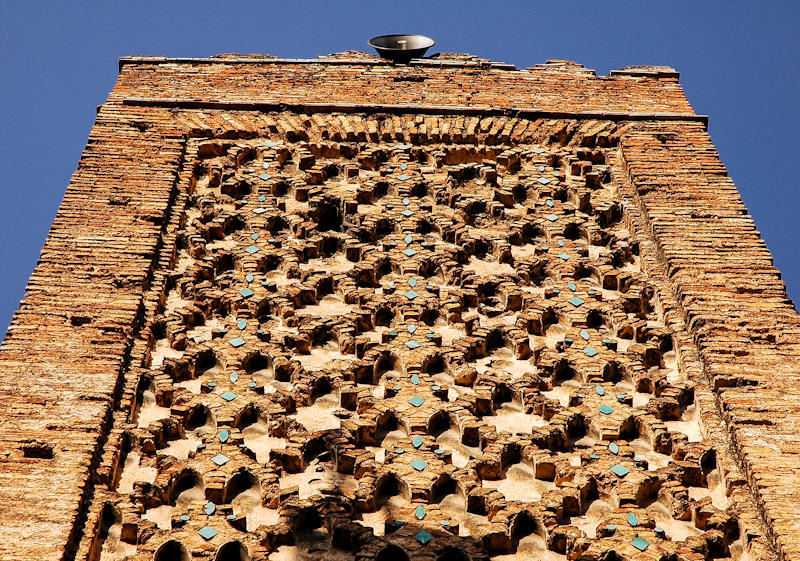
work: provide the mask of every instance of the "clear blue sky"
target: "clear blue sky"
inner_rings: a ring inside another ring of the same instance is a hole
[[[2,60],[0,87],[1,160],[0,195],[0,334],[5,330],[18,303],[92,126],[96,105],[103,103],[116,78],[118,57],[134,54],[203,57],[225,52],[264,53],[299,59],[350,49],[369,50],[364,43],[371,36],[388,33],[423,33],[438,41],[435,51],[466,52],[526,67],[552,59],[572,59],[602,74],[629,64],[673,65],[681,72],[681,82],[696,112],[710,114],[710,131],[719,152],[785,277],[791,297],[800,298],[800,260],[795,257],[800,234],[800,194],[797,190],[800,64],[800,4],[797,0],[764,2],[724,1],[537,2],[533,1],[385,2],[318,1],[248,2],[163,1],[157,2],[14,2],[0,1],[0,49]]]

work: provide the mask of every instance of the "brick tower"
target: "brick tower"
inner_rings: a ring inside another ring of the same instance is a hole
[[[0,353],[0,558],[7,561],[388,560],[774,561],[800,560],[800,321],[771,258],[706,132],[707,118],[693,112],[671,67],[627,67],[602,77],[574,62],[555,61],[525,69],[464,55],[443,54],[398,65],[357,51],[306,60],[232,54],[210,59],[124,58],[117,83],[98,117]]]

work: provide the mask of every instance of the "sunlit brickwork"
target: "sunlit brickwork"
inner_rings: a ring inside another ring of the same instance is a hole
[[[235,54],[207,60],[122,59],[119,82],[103,107],[1,353],[4,427],[0,460],[4,559],[170,560],[497,560],[797,560],[798,417],[798,315],[705,130],[705,117],[693,113],[670,67],[631,67],[601,78],[576,63],[556,61],[524,70],[466,55],[442,55],[398,66],[350,51],[304,62]]]

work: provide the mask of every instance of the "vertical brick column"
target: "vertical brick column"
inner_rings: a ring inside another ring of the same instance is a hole
[[[714,389],[734,447],[782,559],[800,559],[800,521],[797,517],[800,489],[800,321],[766,247],[704,129],[695,123],[655,123],[630,131],[621,141],[622,156],[639,205],[648,219],[653,236],[663,256],[676,295],[685,313],[688,327],[699,348],[709,380]]]
[[[0,558],[9,561],[26,559],[61,560],[74,544],[82,505],[92,488],[91,477],[104,438],[120,373],[127,367],[127,358],[143,293],[160,240],[161,230],[173,193],[173,187],[183,147],[181,137],[165,137],[154,129],[142,130],[109,107],[101,111],[27,287],[26,295],[13,319],[0,352],[0,417],[4,424],[0,437],[0,524]]]

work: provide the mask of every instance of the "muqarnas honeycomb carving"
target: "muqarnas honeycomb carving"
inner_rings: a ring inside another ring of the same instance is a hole
[[[704,437],[684,359],[693,352],[663,303],[661,287],[644,266],[630,208],[619,195],[612,142],[585,147],[557,143],[494,145],[398,142],[388,138],[351,142],[275,137],[195,140],[178,203],[185,206],[158,316],[151,329],[151,348],[129,425],[121,429],[125,458],[106,504],[102,560],[243,559],[489,559],[712,559],[736,552],[739,529],[727,499],[714,445]]]

